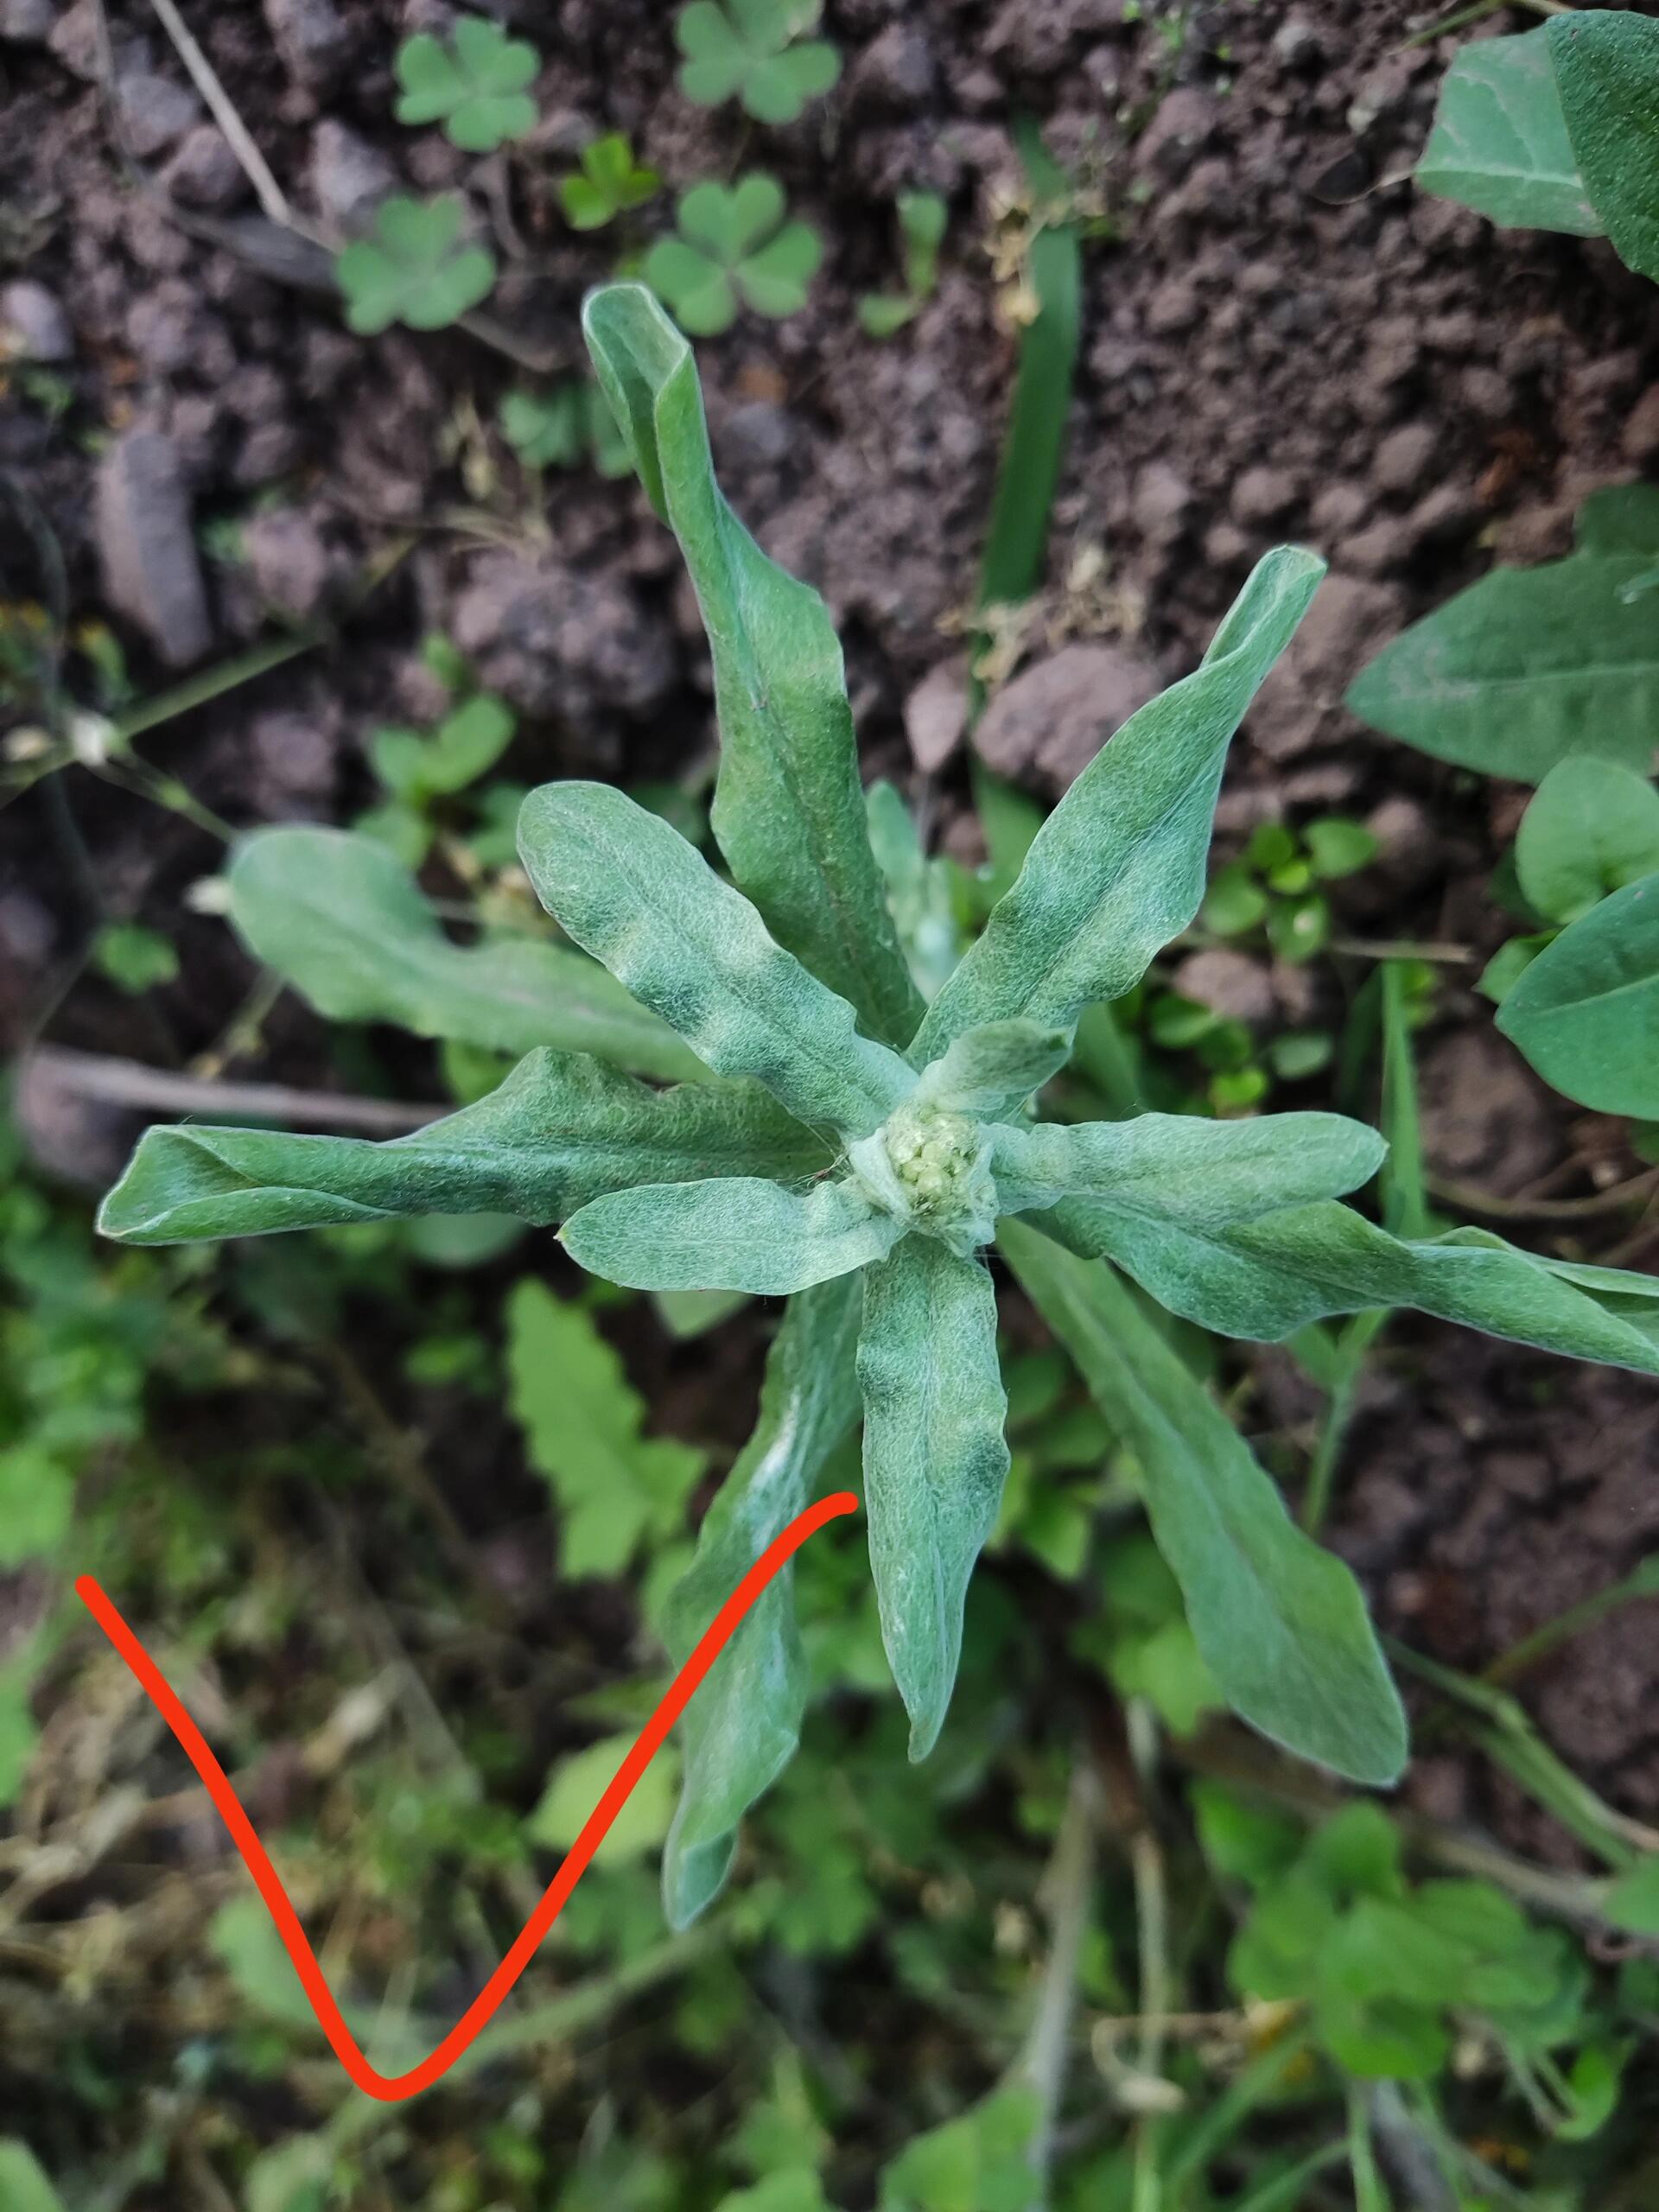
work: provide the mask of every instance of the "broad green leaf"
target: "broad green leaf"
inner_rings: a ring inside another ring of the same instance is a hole
[[[1021,1223],[1004,1223],[1000,1239],[1020,1282],[1077,1364],[1103,1414],[1136,1457],[1154,1536],[1182,1587],[1189,1624],[1205,1662],[1235,1712],[1288,1749],[1363,1783],[1385,1784],[1397,1778],[1408,1751],[1404,1718],[1352,1575],[1292,1522],[1279,1492],[1243,1441],[1109,1268],[1079,1260]]]
[[[1659,790],[1626,769],[1588,755],[1559,763],[1545,778],[1522,817],[1514,849],[1516,875],[1524,897],[1539,915],[1560,924],[1577,920],[1605,896],[1659,869]]]
[[[731,1289],[762,1295],[784,1295],[842,1275],[883,1256],[906,1230],[899,1218],[875,1207],[859,1186],[850,1182],[819,1182],[798,1194],[773,1181],[746,1178],[640,1186],[600,1198],[569,1217],[560,1238],[581,1267],[614,1283],[647,1290]]]
[[[1560,760],[1586,754],[1621,763],[1640,774],[1650,771],[1659,727],[1659,629],[1649,596],[1628,592],[1655,566],[1650,553],[1603,553],[1581,547],[1565,560],[1527,570],[1499,567],[1402,634],[1365,667],[1347,692],[1346,705],[1363,720],[1433,757],[1521,781],[1539,782]]]
[[[619,1573],[646,1536],[660,1538],[678,1530],[690,1494],[704,1470],[705,1454],[677,1440],[641,1436],[645,1407],[626,1377],[620,1359],[580,1305],[558,1300],[539,1282],[525,1279],[507,1300],[507,1359],[512,1412],[523,1427],[530,1461],[548,1481],[563,1510],[559,1563],[566,1579]]]
[[[538,1224],[558,1221],[601,1195],[642,1181],[654,1185],[763,1172],[785,1179],[816,1172],[830,1163],[826,1149],[754,1084],[686,1084],[658,1091],[590,1058],[543,1052],[531,1053],[486,1098],[410,1136],[384,1142],[234,1128],[163,1127],[147,1131],[124,1176],[103,1203],[101,1233],[131,1243],[158,1244],[426,1214],[501,1213]]]
[[[965,1593],[979,1552],[995,1527],[1009,1459],[1003,1433],[1007,1403],[996,1353],[996,1300],[991,1278],[982,1261],[958,1257],[932,1237],[912,1234],[866,1270],[857,1363],[864,1404],[864,1475],[871,1562],[887,1658],[912,1721],[910,1758],[919,1761],[932,1749],[947,1711],[959,1663]]]
[[[986,930],[937,997],[911,1051],[913,1063],[926,1065],[968,1028],[1015,1017],[1068,1029],[1090,1001],[1119,997],[1139,981],[1154,954],[1192,919],[1202,900],[1213,813],[1227,748],[1255,691],[1294,633],[1325,570],[1317,556],[1285,547],[1264,556],[1224,620],[1199,670],[1140,709],[1090,763],[1036,834],[1018,881],[994,911]]]
[[[1659,281],[1659,24],[1631,10],[1583,11],[1553,21],[1533,36],[1547,39],[1573,154],[1599,224],[1626,264],[1651,280]]]
[[[1410,1242],[1392,1236],[1338,1203],[1313,1203],[1230,1224],[1159,1222],[1095,1202],[1060,1206],[1039,1218],[1072,1252],[1111,1257],[1169,1310],[1217,1332],[1258,1340],[1279,1341],[1314,1320],[1376,1307],[1410,1307],[1548,1351],[1659,1375],[1659,1287],[1649,1275],[1536,1258],[1479,1230],[1460,1230],[1437,1239]]]
[[[1445,76],[1433,129],[1414,175],[1422,189],[1471,207],[1502,226],[1541,228],[1586,236],[1599,235],[1603,227],[1581,178],[1556,80],[1547,26],[1523,34],[1468,43],[1461,48]]]
[[[27,2145],[17,2138],[0,2139],[0,2202],[9,2212],[65,2212],[61,2200]]]
[[[1070,1055],[1070,1033],[1022,1019],[978,1026],[955,1039],[940,1059],[925,1070],[918,1086],[918,1100],[983,1120],[995,1120],[1015,1109],[1065,1065]]]
[[[1640,553],[1659,561],[1659,486],[1640,483],[1605,486],[1590,494],[1580,505],[1575,519],[1575,541],[1583,550],[1600,554]]]
[[[1069,1198],[1096,1199],[1131,1214],[1205,1225],[1249,1219],[1301,1201],[1344,1195],[1371,1179],[1382,1164],[1386,1147],[1376,1131],[1338,1116],[1309,1111],[1231,1122],[1213,1122],[1195,1116],[1147,1114],[1129,1121],[998,1129],[993,1157],[999,1200],[1005,1213],[1048,1207]]]
[[[670,1023],[708,1065],[724,1074],[753,1076],[799,1119],[864,1135],[876,1128],[914,1085],[903,1063],[888,1048],[856,1033],[853,1008],[774,941],[750,901],[722,882],[675,829],[607,785],[569,781],[543,785],[527,796],[519,818],[520,855],[537,893],[569,935],[602,961],[628,991]]]
[[[1566,1096],[1596,1110],[1659,1119],[1659,872],[1617,891],[1570,926],[1529,963],[1503,998],[1497,1023],[1542,1077]]]
[[[902,1049],[923,1013],[884,900],[867,832],[840,645],[819,595],[768,560],[730,510],[715,481],[692,351],[644,286],[622,284],[595,291],[584,306],[584,329],[594,361],[652,503],[677,535],[699,599],[713,657],[721,753],[713,816],[714,830],[739,887],[755,903],[776,938],[855,1007],[874,1036]]]
[[[526,1825],[531,1840],[549,1848],[567,1853],[576,1841],[598,1802],[634,1745],[634,1736],[626,1733],[602,1739],[559,1761]],[[593,1865],[616,1866],[633,1863],[651,1853],[667,1834],[672,1813],[675,1789],[673,1754],[664,1746],[645,1770],[594,1855]]]
[[[231,919],[252,953],[334,1021],[391,1022],[419,1034],[518,1054],[544,1045],[595,1055],[634,1072],[667,1081],[707,1079],[708,1070],[657,1016],[639,1005],[597,963],[564,948],[531,940],[494,940],[466,949],[452,943],[412,875],[394,855],[372,839],[326,828],[283,827],[256,832],[238,848],[228,873]]]
[[[850,1275],[803,1293],[791,1301],[769,1355],[756,1427],[702,1522],[695,1560],[669,1601],[664,1633],[675,1662],[681,1665],[749,1567],[810,1502],[825,1462],[856,1420],[859,1404],[854,1357],[861,1300],[860,1285]],[[681,1794],[663,1866],[666,1915],[676,1929],[687,1926],[718,1893],[729,1870],[738,1821],[788,1764],[797,1745],[809,1685],[794,1611],[791,1563],[767,1587],[719,1656],[682,1720],[685,1765]]]
[[[53,1553],[69,1531],[74,1511],[75,1486],[73,1476],[36,1442],[25,1440],[0,1449],[0,1570],[14,1569],[29,1560]]]
[[[1024,2212],[1046,2198],[1033,2189],[1033,2145],[1043,2125],[1042,2095],[1035,2089],[1022,2084],[1001,2088],[965,2113],[912,2139],[883,2171],[880,2183],[877,2212]]]

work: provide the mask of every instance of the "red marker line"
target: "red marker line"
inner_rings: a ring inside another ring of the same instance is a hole
[[[425,2060],[400,2075],[385,2076],[367,2061],[340,2011],[282,1881],[225,1772],[189,1714],[112,1602],[92,1576],[79,1577],[75,1589],[168,1724],[208,1792],[257,1889],[301,1980],[323,2033],[349,2077],[367,2096],[389,2103],[410,2099],[441,2079],[488,2024],[553,1925],[638,1782],[744,1618],[783,1567],[818,1529],[859,1507],[855,1495],[843,1491],[829,1496],[799,1515],[747,1572],[678,1673],[605,1791],[528,1922],[466,2013]]]

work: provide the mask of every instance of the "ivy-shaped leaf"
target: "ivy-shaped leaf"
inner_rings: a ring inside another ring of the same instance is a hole
[[[1603,228],[1580,176],[1552,61],[1548,25],[1523,34],[1471,42],[1459,48],[1443,81],[1434,126],[1414,175],[1424,190],[1468,206],[1499,225],[1598,236]]]

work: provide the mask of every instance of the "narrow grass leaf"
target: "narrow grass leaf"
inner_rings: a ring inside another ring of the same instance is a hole
[[[996,1352],[996,1302],[991,1276],[980,1260],[959,1258],[931,1237],[913,1234],[866,1271],[857,1365],[865,1409],[864,1474],[871,1561],[887,1655],[912,1722],[910,1757],[918,1761],[932,1750],[947,1711],[960,1659],[963,1603],[975,1562],[996,1520],[1010,1457],[1003,1433],[1007,1404]]]
[[[257,832],[239,845],[229,869],[230,918],[252,954],[332,1020],[393,1023],[417,1034],[517,1054],[543,1046],[596,1055],[634,1073],[668,1081],[707,1079],[709,1071],[660,1019],[640,1006],[599,964],[569,950],[530,940],[494,940],[466,949],[451,942],[410,870],[374,839],[334,830],[283,826]]]
[[[1088,766],[1036,834],[1018,880],[932,1006],[911,1052],[916,1065],[927,1065],[969,1027],[1018,1016],[1068,1029],[1090,1001],[1118,997],[1137,983],[1154,954],[1193,918],[1204,895],[1212,817],[1228,747],[1255,693],[1294,633],[1325,570],[1321,560],[1300,548],[1280,548],[1262,560],[1220,628],[1200,669],[1140,709]]]
[[[855,1422],[859,1402],[854,1359],[861,1300],[858,1282],[847,1276],[792,1298],[768,1356],[757,1426],[703,1521],[695,1560],[669,1600],[664,1635],[676,1664],[682,1664],[742,1575],[810,1501],[825,1462]],[[792,1562],[766,1588],[716,1662],[681,1723],[684,1752],[682,1793],[664,1855],[662,1879],[666,1915],[676,1929],[688,1925],[717,1894],[728,1872],[739,1820],[794,1756],[809,1684],[793,1606]]]
[[[1103,1414],[1136,1457],[1154,1537],[1182,1587],[1189,1624],[1206,1663],[1235,1712],[1285,1747],[1363,1783],[1384,1784],[1397,1779],[1408,1753],[1404,1716],[1351,1573],[1295,1527],[1277,1490],[1243,1441],[1109,1268],[1077,1259],[1024,1224],[1005,1223],[1001,1241],[1020,1281],[1076,1363]]]
[[[713,812],[714,831],[740,887],[755,904],[777,938],[856,1008],[873,1035],[902,1049],[923,1014],[883,897],[867,831],[841,648],[819,595],[766,556],[726,503],[715,479],[692,351],[645,286],[620,283],[590,295],[582,320],[590,353],[652,501],[677,537],[702,608],[713,660],[721,751]]]
[[[557,1221],[603,1194],[631,1186],[766,1172],[785,1179],[815,1173],[829,1163],[827,1150],[757,1086],[741,1084],[681,1085],[660,1092],[590,1058],[542,1051],[529,1055],[493,1094],[410,1136],[384,1142],[245,1128],[184,1126],[149,1129],[99,1214],[101,1233],[133,1244],[160,1244],[428,1214],[502,1213],[539,1224]]]
[[[543,785],[527,797],[519,817],[520,855],[538,895],[569,935],[602,962],[627,989],[677,1030],[703,1063],[724,1074],[753,1076],[800,1119],[866,1135],[880,1125],[913,1085],[897,1054],[857,1033],[853,1008],[775,942],[751,902],[723,883],[678,831],[609,785],[570,781]]]
[[[852,1183],[819,1182],[800,1195],[767,1179],[737,1179],[641,1186],[598,1198],[569,1217],[561,1240],[582,1268],[625,1287],[653,1290],[728,1289],[762,1295],[785,1295],[849,1272],[886,1254],[903,1233],[903,1224],[879,1209]]]

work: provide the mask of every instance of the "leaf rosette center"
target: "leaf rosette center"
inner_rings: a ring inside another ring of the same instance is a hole
[[[914,1099],[899,1107],[879,1131],[849,1147],[849,1159],[858,1181],[875,1203],[916,1230],[933,1236],[964,1256],[992,1239],[996,1217],[995,1191],[989,1165],[993,1141],[984,1126],[969,1116]]]

